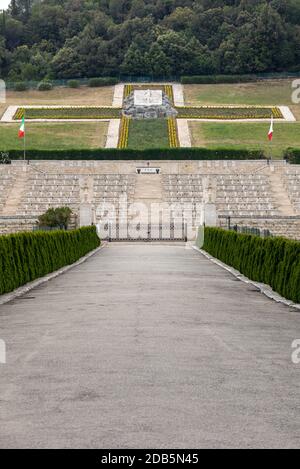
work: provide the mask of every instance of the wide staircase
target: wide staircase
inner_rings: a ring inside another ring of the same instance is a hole
[[[14,161],[12,165],[0,165],[0,233],[8,233],[32,228],[36,223],[37,217],[51,207],[68,206],[78,217],[82,204],[87,203],[93,206],[97,222],[102,219],[103,205],[110,214],[113,209],[118,223],[120,201],[129,208],[128,219],[133,220],[138,217],[141,223],[149,223],[150,208],[163,204],[167,207],[171,205],[173,215],[179,217],[182,209],[188,219],[197,224],[197,212],[203,202],[215,203],[220,226],[228,226],[228,219],[233,224],[252,226],[269,229],[274,234],[300,239],[300,167],[279,162],[270,165],[260,162],[232,162],[228,161],[190,162],[155,162],[161,169],[160,174],[136,174],[137,163],[133,162],[44,162],[38,161],[26,165]]]
[[[295,213],[300,213],[300,167],[295,165],[291,167],[287,167],[281,175],[281,180],[289,199]]]

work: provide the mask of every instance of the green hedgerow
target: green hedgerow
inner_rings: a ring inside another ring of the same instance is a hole
[[[219,259],[228,265],[238,270],[243,274],[252,280],[270,285],[274,290],[284,297],[300,304],[300,242],[279,237],[261,238],[256,236],[245,234],[239,234],[233,231],[228,231],[218,228],[213,228],[207,227],[205,230],[205,237],[203,249],[213,256]]]
[[[61,230],[48,232],[27,232],[8,235],[0,236],[0,294],[7,293],[27,283],[65,266],[73,263],[86,254],[100,245],[100,241],[95,227],[85,227],[77,230],[69,231],[65,231]]]

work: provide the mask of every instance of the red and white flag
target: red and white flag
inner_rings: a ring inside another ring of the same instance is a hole
[[[20,139],[21,138],[24,138],[25,136],[25,120],[24,116],[23,116],[21,124],[18,135]]]
[[[271,124],[270,129],[268,134],[268,138],[270,142],[271,140],[272,142],[274,129],[273,126],[273,115],[271,118]]]

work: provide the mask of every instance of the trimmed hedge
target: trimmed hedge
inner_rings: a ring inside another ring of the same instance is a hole
[[[118,78],[110,77],[101,77],[97,78],[93,78],[89,79],[88,84],[89,87],[95,87],[110,86],[115,85],[119,83],[119,79]]]
[[[48,80],[44,80],[39,83],[37,87],[37,90],[42,92],[45,91],[49,91],[53,89],[53,83]]]
[[[245,149],[220,149],[216,150],[203,148],[167,148],[165,149],[148,149],[144,150],[124,149],[93,149],[71,150],[27,150],[26,154],[28,160],[254,160],[265,159],[264,151],[252,151]],[[19,160],[25,158],[22,150],[11,150],[8,157],[12,160]]]
[[[244,83],[251,82],[259,80],[256,75],[212,75],[204,76],[198,75],[200,76],[181,76],[181,84],[217,84]]]
[[[69,80],[67,84],[68,87],[71,88],[75,89],[80,88],[80,82],[77,80],[76,80],[72,79],[74,80]]]
[[[284,159],[285,159],[291,164],[300,164],[300,149],[296,149],[290,148],[286,150],[284,154]]]
[[[228,265],[233,267],[252,280],[270,285],[274,290],[284,297],[293,301],[300,304],[300,242],[278,237],[262,238],[256,236],[244,234],[239,234],[233,231],[228,231],[218,228],[205,228],[205,236],[203,249]]]
[[[27,84],[26,82],[17,82],[14,87],[14,91],[23,92],[21,91],[26,91],[28,89]]]
[[[95,227],[85,227],[80,229],[71,231],[33,232],[27,232],[8,235],[0,236],[0,294],[7,293],[27,283],[65,266],[73,263],[86,254],[100,245],[100,241],[97,235]]]

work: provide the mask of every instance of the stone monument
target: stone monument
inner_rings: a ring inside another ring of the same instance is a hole
[[[154,119],[161,118],[176,117],[178,113],[173,107],[171,102],[167,95],[161,90],[152,90],[135,90],[124,100],[123,111],[123,116],[130,117],[133,119]]]

